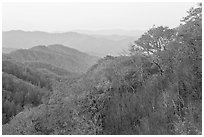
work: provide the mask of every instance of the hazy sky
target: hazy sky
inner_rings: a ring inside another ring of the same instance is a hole
[[[66,31],[78,29],[90,30],[111,29],[126,29],[131,30],[138,29],[145,30],[151,27],[155,24],[156,26],[161,25],[172,27],[178,26],[182,17],[186,16],[186,11],[191,7],[196,5],[196,3],[190,3],[186,2],[184,3],[2,3],[2,28],[5,32],[5,30],[19,29],[32,31],[35,30],[52,32],[55,31]]]

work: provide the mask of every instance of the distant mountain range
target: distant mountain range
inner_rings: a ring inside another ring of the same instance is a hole
[[[54,66],[48,68],[60,68],[69,72],[76,73],[83,73],[87,71],[89,67],[96,63],[99,58],[99,57],[89,55],[85,53],[79,51],[62,45],[56,44],[55,45],[51,45],[47,46],[41,45],[33,47],[29,49],[19,49],[7,54],[3,56],[3,59],[8,59],[10,58],[27,65],[30,66],[37,68],[43,67],[44,68],[50,66]]]
[[[98,35],[96,34],[101,35],[109,35],[107,36],[112,35],[127,36],[136,37],[141,35],[146,31],[142,30],[131,30],[115,29],[107,29],[105,30],[92,30],[94,31],[86,30],[72,30],[75,32],[86,34],[91,34]]]
[[[21,49],[19,48],[27,49],[37,45],[41,45],[60,44],[65,45],[72,48],[94,55],[100,56],[102,57],[108,55],[117,55],[123,51],[124,50],[128,50],[128,46],[134,42],[142,33],[142,32],[135,33],[135,35],[129,35],[125,36],[123,32],[119,36],[119,32],[108,33],[106,30],[104,33],[96,34],[93,32],[92,34],[87,32],[83,34],[75,32],[54,33],[50,33],[38,31],[30,31],[14,30],[12,31],[4,31],[2,34],[2,42],[3,48],[8,48]],[[98,33],[100,32],[95,32]],[[109,34],[111,35],[106,35]]]
[[[2,53],[9,53],[15,50],[18,50],[14,48],[12,48],[2,47]]]

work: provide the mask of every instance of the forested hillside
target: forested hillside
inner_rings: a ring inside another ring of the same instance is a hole
[[[28,65],[33,65],[41,63],[49,64],[55,67],[61,68],[70,72],[77,73],[85,73],[89,67],[95,63],[99,58],[100,57],[92,56],[91,56],[87,54],[71,48],[63,46],[64,45],[54,44],[56,45],[43,46],[45,45],[36,46],[32,48],[28,49],[20,49],[12,52],[8,54],[8,56],[18,61]]]
[[[3,70],[2,77],[2,87],[3,91],[2,92],[2,120],[3,124],[7,123],[10,119],[24,109],[25,107],[30,106],[38,106],[39,104],[43,103],[43,97],[45,97],[51,93],[52,92],[51,81],[52,80],[47,79],[42,73],[33,70],[29,68],[24,67],[23,65],[19,63],[13,62],[7,60],[3,60],[2,65],[2,72]]]
[[[54,81],[66,81],[73,80],[79,77],[83,71],[84,74],[90,65],[91,66],[99,57],[90,56],[84,53],[78,51],[74,49],[69,48],[62,45],[51,45],[47,47],[45,46],[37,46],[27,50],[20,49],[7,54],[3,54],[2,67],[3,76],[2,77],[3,82],[2,85],[3,93],[2,91],[3,98],[2,102],[3,106],[2,110],[3,114],[3,124],[7,123],[14,116],[26,108],[35,107],[45,102],[53,92],[52,88]]]
[[[129,135],[193,135],[202,134],[202,5],[200,2],[197,7],[192,8],[188,11],[188,15],[181,20],[181,25],[175,28],[171,28],[164,26],[153,26],[131,45],[126,55],[114,57],[115,56],[107,56],[99,60],[82,75],[71,79],[55,80],[52,84],[52,92],[46,102],[29,109],[25,109],[20,113],[13,117],[9,123],[3,125],[2,130],[3,134],[34,135]],[[5,76],[16,73],[8,69]],[[3,92],[12,91],[9,86],[5,87]],[[3,82],[7,79],[3,78]],[[21,76],[15,75],[19,78]],[[5,109],[8,111],[12,109]]]

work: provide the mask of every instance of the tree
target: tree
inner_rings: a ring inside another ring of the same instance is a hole
[[[162,75],[164,70],[161,62],[161,53],[166,50],[167,45],[172,41],[175,39],[175,32],[174,30],[167,27],[162,27],[164,26],[155,27],[155,26],[149,30],[138,39],[132,47],[131,45],[131,50],[130,48],[131,53],[136,53],[137,55],[139,50],[141,54],[141,52],[144,53],[142,54],[148,56],[150,61],[156,65],[160,71],[161,76]]]
[[[135,42],[135,46],[132,47],[135,48],[140,48],[141,51],[142,49],[145,53],[150,54],[156,54],[161,51],[165,50],[165,49],[169,42],[173,40],[174,38],[174,33],[175,33],[173,29],[169,29],[168,27],[158,26],[160,27],[154,27],[149,30],[144,34],[136,41]]]

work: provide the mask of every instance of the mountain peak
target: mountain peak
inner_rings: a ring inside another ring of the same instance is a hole
[[[35,46],[29,49],[33,50],[37,50],[35,49],[40,50],[44,50],[48,48],[44,45],[37,45],[39,46]]]

